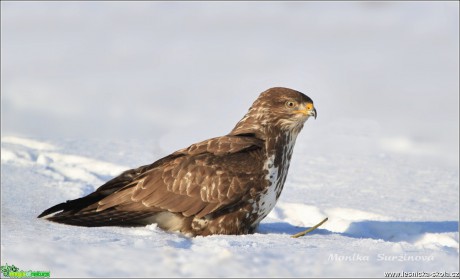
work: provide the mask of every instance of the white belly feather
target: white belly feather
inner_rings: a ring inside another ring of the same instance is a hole
[[[290,143],[285,146],[283,154],[283,160],[284,164],[280,164],[283,166],[275,166],[274,162],[275,160],[275,155],[270,156],[264,165],[264,170],[268,171],[266,178],[269,182],[269,186],[261,194],[259,201],[255,204],[254,209],[259,217],[256,220],[253,224],[256,225],[269,214],[272,209],[274,208],[283,188],[284,183],[286,179],[289,167],[290,160],[295,142],[295,137],[288,142]],[[283,167],[284,168],[280,171],[279,167]]]

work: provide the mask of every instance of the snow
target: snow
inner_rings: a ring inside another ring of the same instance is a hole
[[[263,220],[257,233],[244,236],[218,236],[190,238],[174,233],[167,233],[152,225],[141,228],[82,228],[51,223],[35,218],[41,211],[54,204],[90,193],[107,179],[128,167],[74,154],[65,141],[34,142],[52,146],[52,151],[40,149],[41,144],[30,144],[30,139],[9,137],[2,141],[2,259],[11,264],[38,270],[50,270],[55,277],[84,276],[115,276],[119,277],[146,276],[223,277],[250,276],[380,276],[387,271],[458,271],[458,170],[446,168],[422,167],[401,162],[399,156],[378,156],[349,159],[336,154],[323,158],[317,155],[299,158],[316,141],[298,142],[289,176],[279,202],[267,218]],[[326,217],[330,218],[328,222],[312,233],[297,239],[290,238],[291,235],[314,225]],[[129,149],[129,145],[121,141],[113,144],[120,149]],[[82,142],[83,148],[92,148],[92,141]],[[102,156],[103,150],[94,149],[94,157]],[[305,178],[304,169],[311,173]],[[139,141],[137,145],[147,145]]]
[[[458,2],[223,2],[45,2],[9,2],[1,1],[2,24],[1,265],[12,264],[24,270],[50,271],[53,277],[383,277],[385,272],[417,271],[434,272],[459,271],[459,109]],[[60,202],[86,195],[124,170],[144,165],[198,141],[228,133],[243,115],[260,92],[272,86],[286,86],[302,91],[314,100],[319,118],[308,120],[297,140],[285,186],[278,202],[254,235],[191,237],[164,232],[154,224],[139,228],[86,228],[55,224],[35,217],[45,209]],[[295,239],[289,236],[319,223],[326,217],[330,219],[311,234]]]

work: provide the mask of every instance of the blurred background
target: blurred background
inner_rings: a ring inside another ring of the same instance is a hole
[[[57,2],[7,2],[1,1],[1,134],[50,139],[55,138],[140,139],[155,142],[167,153],[204,139],[228,133],[262,91],[275,86],[289,87],[305,93],[313,99],[318,111],[318,119],[309,121],[300,141],[314,147],[312,152],[365,152],[370,145],[372,151],[414,156],[458,167],[459,137],[459,2],[226,2]]]

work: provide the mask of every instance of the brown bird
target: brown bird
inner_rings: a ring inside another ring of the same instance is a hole
[[[253,233],[261,222],[273,208],[282,191],[288,171],[295,141],[305,122],[310,116],[317,117],[312,99],[300,92],[286,88],[277,87],[266,90],[258,97],[245,115],[228,135],[209,139],[177,151],[149,165],[126,171],[109,181],[87,196],[56,205],[44,211],[38,218],[53,214],[46,219],[60,223],[82,226],[143,226],[154,223],[166,231],[179,231],[187,235],[238,234]]]

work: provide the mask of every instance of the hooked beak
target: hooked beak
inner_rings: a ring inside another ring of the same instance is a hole
[[[312,116],[316,119],[317,115],[317,112],[312,103],[308,103],[305,108],[305,109],[294,111],[297,113],[301,113],[305,115]]]
[[[316,120],[317,116],[317,113],[316,108],[312,108],[314,109],[310,110],[308,114],[311,116],[313,116]]]

